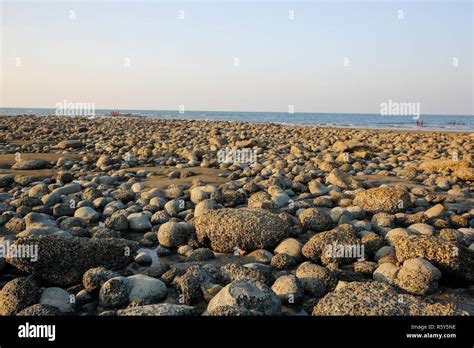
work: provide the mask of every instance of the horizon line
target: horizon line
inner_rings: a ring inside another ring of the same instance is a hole
[[[282,113],[291,115],[294,114],[327,114],[350,115],[379,115],[384,116],[379,113],[367,112],[306,112],[308,111],[300,112],[296,112],[291,113],[287,111],[269,111],[227,110],[185,110],[183,114],[186,114],[186,112],[214,112],[233,113],[231,112],[240,113]],[[175,112],[179,112],[179,109],[149,109],[109,108],[98,108],[94,110],[98,110],[126,111],[152,111]],[[472,117],[474,114],[440,114],[420,113],[420,115],[425,116],[461,116]],[[42,109],[47,110],[56,108],[50,107],[9,107],[0,106],[0,109]],[[390,117],[407,117],[412,115],[387,115]]]

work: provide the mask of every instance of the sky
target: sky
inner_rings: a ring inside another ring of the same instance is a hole
[[[379,113],[382,102],[419,102],[421,114],[445,114],[474,115],[474,84],[473,1],[468,1],[366,1],[362,2],[292,1],[265,2],[261,1],[140,1],[40,1],[5,1],[1,3],[0,107],[35,107],[54,108],[59,101],[94,103],[96,108],[160,110],[177,110],[181,104],[188,110],[245,111],[287,111],[291,105],[296,112]]]

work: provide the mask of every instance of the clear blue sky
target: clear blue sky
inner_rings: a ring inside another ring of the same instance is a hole
[[[381,103],[389,100],[419,102],[422,114],[474,114],[473,93],[473,5],[471,1],[427,2],[272,2],[232,2],[220,3],[216,1],[170,2],[149,1],[137,3],[131,1],[113,2],[91,2],[27,1],[2,3],[1,107],[51,107],[64,100],[75,102],[94,102],[97,108],[138,109],[177,109],[180,104],[188,110],[285,111],[293,104],[296,112],[379,112]],[[459,66],[453,67],[453,58],[458,58]],[[342,65],[346,56],[349,60],[349,67]],[[294,20],[289,19],[289,10],[294,11]],[[239,59],[240,66],[234,66],[235,57]],[[184,11],[184,19],[179,19],[180,11]],[[399,10],[403,11],[403,19],[399,19]]]

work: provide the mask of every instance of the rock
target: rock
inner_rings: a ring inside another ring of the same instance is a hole
[[[136,182],[138,183],[134,183],[131,188],[131,191],[135,193],[138,193],[142,191],[146,188],[145,184],[140,182]]]
[[[467,161],[450,159],[438,159],[436,160],[431,160],[423,162],[419,165],[419,169],[423,171],[434,172],[440,172],[446,169],[455,170],[462,168],[468,168],[469,164]]]
[[[217,189],[209,185],[206,186],[202,186],[196,187],[190,190],[190,200],[195,204],[201,203],[200,202],[210,198],[212,192],[213,192]]]
[[[177,253],[180,255],[187,256],[185,257],[190,256],[194,249],[189,245],[185,244],[187,245],[181,245],[181,246],[177,248]]]
[[[133,213],[129,215],[128,215],[127,219],[129,224],[130,229],[135,232],[140,233],[146,232],[151,230],[152,226],[147,215],[143,213]]]
[[[269,210],[274,208],[274,203],[272,199],[271,195],[266,192],[262,191],[261,191],[254,193],[249,197],[247,205],[249,209],[269,209]]]
[[[81,141],[79,140],[64,140],[55,145],[60,149],[64,149],[62,150],[69,149],[77,149],[83,147],[83,145]]]
[[[412,234],[414,234],[414,232],[411,232],[404,228],[396,228],[389,231],[385,234],[385,239],[387,240],[388,244],[393,245],[393,240],[399,237],[400,236],[408,236]]]
[[[194,212],[194,216],[196,217],[201,215],[205,212],[211,210],[215,210],[219,207],[218,206],[215,200],[211,199],[207,199],[198,203],[195,208]]]
[[[191,254],[187,257],[186,262],[187,262],[207,261],[215,258],[214,254],[211,249],[207,248],[199,248],[191,252]]]
[[[74,214],[75,210],[75,208],[71,207],[71,205],[67,203],[59,204],[59,203],[53,206],[53,215],[54,217],[71,216]]]
[[[334,224],[329,214],[324,211],[324,210],[316,208],[310,208],[305,210],[298,216],[304,229],[309,230],[316,232],[327,231],[334,227]]]
[[[179,287],[182,298],[185,304],[190,305],[194,304],[202,300],[203,296],[203,289],[210,288],[214,282],[214,279],[208,271],[202,267],[198,265],[193,265],[186,270],[184,274],[176,276],[173,282]]]
[[[154,225],[158,225],[163,224],[169,221],[171,217],[164,211],[158,211],[152,215],[151,219],[150,219],[152,224]]]
[[[38,177],[40,176],[22,175],[15,175],[14,180],[15,183],[22,186],[27,186],[32,183],[37,182],[42,180],[44,178]]]
[[[342,189],[346,189],[353,190],[358,188],[359,186],[358,182],[352,177],[346,173],[336,168],[337,169],[333,169],[326,179],[326,183],[334,185]]]
[[[454,172],[454,176],[461,180],[466,181],[474,181],[474,169],[472,168],[459,168]]]
[[[220,275],[222,283],[230,283],[228,282],[243,280],[253,282],[261,282],[270,285],[273,283],[274,279],[270,272],[265,272],[260,266],[259,268],[253,267],[242,266],[231,263],[225,265],[220,268]],[[250,264],[256,266],[256,265],[265,266],[260,264]]]
[[[237,248],[247,251],[251,251],[257,249],[272,249],[288,234],[288,225],[277,216],[266,211],[262,210],[254,210],[225,208],[206,212],[196,218],[194,222],[198,241],[205,246],[210,246],[212,250],[220,252],[232,252]]]
[[[358,252],[362,250],[362,245],[353,226],[349,224],[343,224],[329,231],[316,234],[303,246],[302,251],[303,255],[310,260],[317,262],[320,260],[325,265],[334,262],[341,264],[349,263],[361,257]],[[339,253],[339,250],[343,250],[345,253]]]
[[[151,265],[153,261],[151,256],[145,252],[141,252],[137,254],[134,261],[138,264],[142,266],[146,266]]]
[[[31,235],[42,235],[53,234],[61,232],[57,225],[56,221],[53,217],[46,214],[32,212],[26,215],[24,221],[26,225],[26,229],[22,232],[16,235],[18,237],[25,237]]]
[[[270,252],[264,249],[258,249],[253,251],[247,255],[247,259],[252,262],[260,263],[265,264],[270,264],[273,254]]]
[[[460,315],[459,311],[453,305],[437,303],[429,303],[408,294],[398,294],[396,289],[382,282],[370,281],[368,282],[351,282],[335,291],[328,294],[321,299],[314,308],[312,315],[325,316],[329,315],[352,316],[372,316],[427,315]]]
[[[281,302],[277,295],[265,284],[258,282],[254,283],[246,281],[235,281],[225,286],[216,296],[210,300],[207,310],[210,316],[233,316],[237,315],[241,316],[258,315],[278,315],[281,311]]]
[[[293,238],[288,238],[284,240],[275,248],[274,253],[277,254],[287,254],[291,256],[297,260],[301,260],[303,256],[302,251],[301,252],[302,248],[303,245],[297,239]]]
[[[280,299],[282,303],[288,303],[292,304],[295,303],[299,303],[303,299],[304,291],[304,287],[298,278],[294,275],[283,275],[276,279],[275,283],[273,284],[271,288]]]
[[[117,311],[117,316],[190,316],[196,314],[196,310],[191,306],[174,304],[166,303],[161,303],[159,304],[153,304],[122,309]]]
[[[408,192],[403,188],[399,186],[392,187],[382,186],[381,187],[373,188],[356,193],[353,203],[368,212],[373,213],[379,213],[381,212],[392,213],[402,212],[411,207],[411,201]]]
[[[108,269],[114,270],[123,268],[133,261],[134,254],[138,248],[137,243],[123,239],[93,239],[77,237],[66,238],[57,236],[37,236],[23,237],[16,240],[13,244],[17,247],[28,246],[31,248],[37,248],[37,260],[26,257],[17,257],[13,258],[9,256],[5,260],[21,270],[35,275],[53,284],[63,286],[80,282],[84,273],[91,268],[102,266]]]
[[[375,271],[377,267],[377,263],[370,261],[369,261],[363,260],[365,261],[360,261],[354,262],[352,266],[355,272],[362,273],[369,276],[372,276],[373,272]]]
[[[313,180],[308,183],[308,188],[311,194],[315,195],[316,196],[321,196],[326,195],[329,191],[328,187],[323,184],[322,184],[316,180]]]
[[[425,216],[429,219],[435,219],[440,218],[444,215],[446,211],[445,207],[441,204],[438,204],[429,209],[424,212]]]
[[[23,160],[17,161],[11,168],[11,169],[16,170],[34,170],[45,169],[47,166],[48,164],[49,163],[43,160],[33,159],[25,159]]]
[[[373,232],[367,231],[361,231],[363,232],[359,232],[360,240],[360,241],[364,247],[364,251],[370,256],[371,256],[375,255],[378,250],[383,247],[385,243],[383,238],[377,234]]]
[[[395,248],[392,246],[382,246],[376,253],[374,257],[374,260],[380,264],[382,264],[388,261],[390,262],[388,263],[396,263],[396,257]]]
[[[98,267],[89,269],[85,272],[82,279],[82,283],[85,289],[89,292],[93,292],[100,289],[103,284],[110,279],[118,276],[117,272],[110,271],[102,267]]]
[[[296,265],[296,260],[291,256],[287,254],[276,254],[271,260],[271,267],[272,267],[276,269],[289,269]]]
[[[121,234],[120,231],[117,231],[102,227],[97,226],[90,229],[90,233],[94,239],[99,238],[121,238]],[[79,235],[76,236],[86,236],[81,234]]]
[[[112,194],[112,196],[114,200],[122,202],[124,204],[126,204],[135,200],[135,193],[130,191],[127,191],[119,189],[119,190],[114,191]]]
[[[433,235],[434,231],[434,229],[431,225],[423,223],[416,223],[409,226],[408,226],[407,230],[413,234],[418,234],[430,236]]]
[[[155,197],[161,197],[166,198],[166,192],[162,189],[158,188],[154,188],[147,191],[141,192],[141,198],[146,201],[148,201]]]
[[[10,219],[4,226],[5,231],[12,234],[17,234],[26,229],[26,224],[24,220],[24,219],[13,217],[15,218]]]
[[[181,222],[170,222],[165,223],[161,225],[158,231],[157,235],[160,245],[171,248],[185,243],[190,236],[191,230],[189,224]]]
[[[26,308],[38,302],[40,295],[40,288],[36,281],[31,277],[21,277],[12,280],[5,284],[0,293],[0,315],[5,316],[14,315]]]
[[[419,295],[424,295],[436,289],[438,280],[441,278],[441,272],[429,262],[422,258],[405,260],[402,267],[399,271],[397,276],[398,286],[408,292]]]
[[[172,200],[167,202],[164,207],[165,212],[169,215],[174,217],[178,215],[180,212],[184,211],[186,207],[185,205],[185,201],[182,199],[174,199]]]
[[[43,196],[48,194],[49,192],[47,185],[43,183],[39,183],[31,188],[28,192],[28,196],[33,197],[40,198]],[[1,188],[1,184],[0,186]]]
[[[123,307],[129,304],[130,300],[130,295],[133,285],[129,279],[125,277],[119,276],[110,279],[104,283],[100,289],[99,296],[99,303],[103,308],[107,309],[111,309]]]
[[[168,291],[165,284],[161,280],[154,278],[141,274],[136,274],[127,278],[132,287],[129,296],[129,302],[136,302],[142,305],[150,304],[160,302],[164,300],[167,297]]]
[[[128,214],[125,210],[118,210],[114,212],[105,220],[105,227],[113,230],[122,231],[127,231],[129,227],[129,222],[127,218]]]
[[[395,226],[395,216],[391,214],[383,213],[378,213],[373,215],[371,222],[372,227],[374,230],[382,235],[384,235],[391,229]]]
[[[373,276],[374,280],[375,280],[389,284],[395,286],[396,284],[397,275],[400,269],[399,267],[391,263],[383,263],[374,271]]]
[[[470,228],[460,228],[458,229],[442,229],[440,232],[439,237],[445,240],[453,242],[456,242],[465,246],[469,247],[470,244],[474,243],[474,229]]]
[[[95,223],[99,221],[99,213],[92,208],[88,207],[80,207],[82,208],[78,208],[75,212],[73,216],[81,219],[88,224]]]
[[[433,236],[427,236],[423,235],[417,236],[401,236],[393,240],[393,244],[395,248],[397,260],[402,263],[403,261],[422,257],[431,263],[443,273],[443,278],[451,277],[454,280],[464,281],[470,284],[474,283],[474,253],[463,246],[450,242],[444,240],[439,237]]]
[[[0,188],[7,187],[9,187],[14,181],[15,176],[11,174],[4,174],[0,175]]]
[[[74,308],[70,296],[68,292],[60,288],[55,287],[51,287],[45,289],[42,293],[39,302],[39,304],[52,306],[58,308],[61,313],[70,313],[74,312]]]
[[[296,277],[300,280],[303,285],[305,290],[313,296],[321,296],[328,292],[333,290],[337,283],[336,279],[327,268],[317,265],[308,261],[301,264],[296,270]]]
[[[28,307],[17,313],[17,316],[57,316],[61,315],[61,314],[60,310],[56,307],[48,305],[40,304],[35,304],[33,305]]]

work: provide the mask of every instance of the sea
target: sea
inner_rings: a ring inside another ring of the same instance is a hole
[[[379,114],[343,113],[319,113],[255,112],[211,111],[148,110],[128,110],[120,109],[120,114],[135,116],[164,119],[204,120],[209,121],[216,120],[258,123],[270,123],[290,125],[306,125],[351,128],[409,130],[444,131],[474,132],[474,115],[421,115],[420,119],[424,124],[420,126],[412,116],[383,116]],[[38,116],[55,115],[57,109],[39,108],[10,108],[2,107],[0,111],[0,116],[29,115],[33,114]],[[95,116],[111,116],[112,109],[95,109]]]

